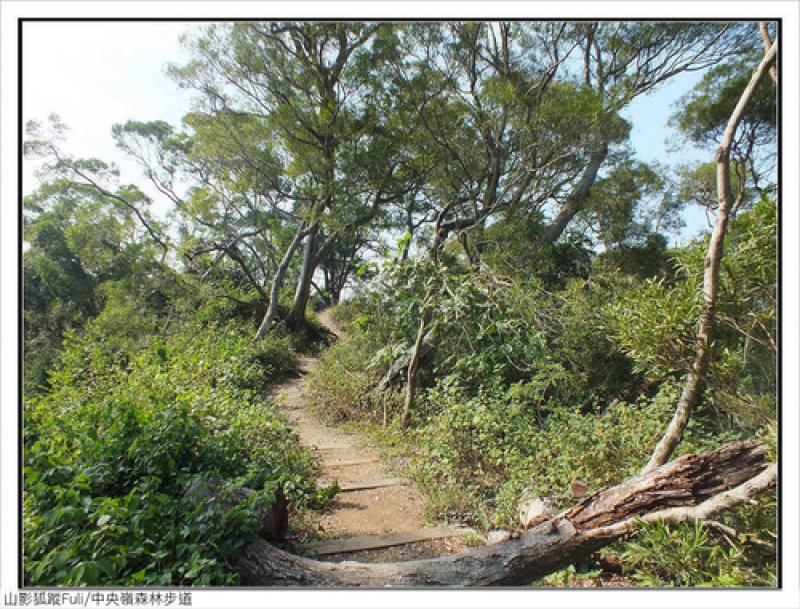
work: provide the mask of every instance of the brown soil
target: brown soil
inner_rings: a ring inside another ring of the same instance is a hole
[[[273,394],[279,401],[280,407],[291,424],[297,431],[303,444],[311,448],[320,458],[319,483],[369,481],[402,476],[388,459],[384,457],[363,435],[339,429],[322,421],[310,408],[305,398],[308,388],[307,374],[313,371],[319,361],[315,358],[305,357],[300,360],[300,378],[288,380],[276,388]],[[423,528],[427,525],[424,515],[424,496],[409,480],[401,485],[372,489],[339,493],[325,510],[311,512],[305,515],[303,531],[295,532],[295,541],[303,541],[411,531]],[[464,550],[463,541],[457,537],[382,549],[327,556],[325,560],[355,560],[377,562],[417,559],[443,555]],[[341,336],[342,330],[326,310],[319,314],[320,321],[334,334]]]

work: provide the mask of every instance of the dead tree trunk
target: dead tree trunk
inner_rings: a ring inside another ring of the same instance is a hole
[[[665,463],[681,440],[692,411],[702,396],[706,376],[710,362],[719,287],[719,272],[730,214],[735,203],[730,182],[730,154],[734,136],[746,108],[767,71],[775,63],[777,54],[777,38],[753,75],[730,118],[716,155],[717,169],[717,183],[719,206],[705,261],[703,288],[704,303],[698,324],[695,360],[685,382],[683,391],[672,419],[643,471],[649,471]]]
[[[589,496],[568,510],[507,541],[440,558],[397,563],[326,563],[300,557],[281,550],[260,539],[248,544],[232,559],[243,571],[246,583],[254,586],[389,587],[441,586],[448,587],[477,586],[517,586],[527,584],[569,565],[635,530],[638,522],[662,519],[672,522],[706,519],[724,510],[740,504],[775,486],[777,466],[766,464],[767,447],[757,441],[731,443],[709,453],[684,456],[646,474],[642,474],[620,485]]]

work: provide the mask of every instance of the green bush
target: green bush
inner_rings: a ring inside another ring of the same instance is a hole
[[[458,516],[480,526],[516,526],[518,503],[525,490],[537,496],[567,500],[569,486],[577,478],[583,479],[594,489],[605,488],[635,474],[646,461],[670,414],[678,389],[666,385],[653,400],[644,399],[637,403],[616,402],[601,413],[587,414],[549,402],[542,403],[533,398],[540,389],[530,384],[519,384],[504,392],[485,391],[473,398],[466,398],[458,385],[445,383],[430,391],[426,400],[436,405],[437,413],[429,418],[416,437],[424,453],[413,465],[415,478],[437,499],[441,510],[453,515],[454,507],[445,505],[440,496],[455,497],[464,512]],[[472,501],[466,501],[457,488],[465,488]]]
[[[249,328],[232,322],[201,333],[193,324],[170,336],[150,339],[150,347],[136,351],[105,343],[91,323],[86,333],[67,337],[62,367],[52,373],[49,393],[26,400],[24,407],[24,575],[26,585],[222,585],[239,583],[239,574],[228,563],[228,557],[256,529],[255,507],[272,502],[280,489],[296,507],[325,500],[313,485],[313,458],[300,444],[295,432],[257,393],[293,360],[283,339],[270,339],[252,346]],[[243,486],[257,491],[233,511],[216,507],[222,502],[196,504],[184,496],[189,486],[206,479],[224,479],[223,495]]]
[[[640,526],[638,537],[626,543],[622,557],[626,565],[626,572],[640,585],[658,587],[720,586],[725,587],[777,586],[775,539],[759,539],[758,534],[741,534],[738,526],[754,527],[761,532],[775,529],[776,521],[774,494],[755,509],[750,506],[736,508],[724,516],[724,526],[704,525],[698,522],[670,525],[661,521]]]
[[[702,275],[707,244],[704,239],[668,254],[658,245],[658,256],[639,268],[615,268],[614,255],[596,263],[589,273],[566,273],[550,283],[527,265],[516,267],[501,249],[484,257],[478,272],[470,271],[445,250],[439,260],[423,259],[386,265],[371,287],[344,308],[353,336],[330,351],[314,381],[319,403],[331,414],[369,424],[388,414],[388,429],[381,432],[382,440],[404,444],[413,458],[412,475],[429,493],[431,516],[465,521],[477,527],[516,526],[518,504],[523,494],[553,498],[564,507],[572,501],[567,489],[579,477],[594,491],[619,483],[637,474],[647,462],[674,411],[686,375],[695,356],[696,327],[702,304]],[[776,415],[776,343],[775,204],[764,201],[736,218],[726,242],[711,367],[705,391],[673,456],[711,450],[729,441],[753,437],[774,426]],[[400,384],[379,401],[368,393],[392,361],[411,352],[422,312],[427,310],[441,346],[422,378],[408,429],[399,430],[396,419],[405,388]],[[769,585],[769,556],[762,571],[716,537],[702,542],[712,548],[708,564],[722,563],[716,576],[700,565],[685,576],[669,565],[651,577],[665,585],[706,585],[715,581]],[[731,513],[735,530],[767,540],[776,527],[768,512],[743,507]],[[690,532],[682,530],[651,543],[652,555],[679,556]],[[660,279],[647,279],[645,266],[660,269]],[[630,556],[644,578],[650,566]]]
[[[370,398],[369,393],[376,383],[375,373],[370,369],[370,357],[377,349],[376,343],[363,333],[354,329],[331,346],[323,355],[311,378],[310,385],[311,404],[325,418],[330,421],[342,421],[357,420],[363,423],[380,421],[382,405],[375,399]]]

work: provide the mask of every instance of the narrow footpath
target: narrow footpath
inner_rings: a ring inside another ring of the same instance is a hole
[[[318,358],[304,357],[300,362],[301,377],[287,381],[276,387],[273,397],[301,439],[320,459],[318,482],[322,485],[338,481],[342,490],[324,510],[309,513],[306,519],[313,538],[296,546],[299,551],[327,560],[354,560],[372,562],[407,560],[439,556],[463,550],[463,530],[440,526],[427,526],[423,513],[424,497],[411,481],[398,475],[391,466],[363,435],[342,430],[324,423],[310,409],[306,399],[308,392],[308,376],[318,364]],[[320,321],[334,334],[343,338],[343,331],[326,310],[319,314]]]

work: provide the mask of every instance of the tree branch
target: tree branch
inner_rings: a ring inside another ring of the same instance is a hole
[[[704,305],[698,323],[696,354],[692,369],[688,375],[673,417],[643,471],[650,471],[666,463],[681,440],[692,411],[702,396],[705,378],[710,362],[719,284],[719,272],[723,250],[723,245],[731,210],[735,202],[732,191],[730,177],[730,154],[737,128],[758,86],[777,58],[777,38],[755,71],[730,118],[716,155],[717,169],[717,186],[719,202],[715,224],[710,240],[705,265],[703,288]]]
[[[246,545],[233,559],[242,569],[247,583],[255,586],[394,587],[439,586],[514,586],[525,585],[567,566],[636,530],[640,522],[661,519],[670,522],[703,519],[751,500],[755,496],[775,487],[776,465],[766,465],[767,447],[757,441],[731,443],[708,453],[684,456],[647,474],[640,475],[618,486],[587,496],[579,504],[507,541],[440,558],[396,563],[326,563],[300,557],[281,550],[260,539]]]
[[[123,204],[133,212],[151,237],[164,251],[162,262],[169,250],[167,243],[163,241],[143,215],[139,209],[120,195],[110,192],[90,177],[73,165],[66,161],[57,155],[57,159],[87,183],[83,184],[90,186],[96,190],[102,195],[115,200]]]
[[[770,36],[766,22],[759,22],[759,27],[764,45],[765,54],[769,52],[773,45],[773,42]],[[777,86],[778,80],[777,70],[774,64],[769,68],[769,72],[774,84]]]

